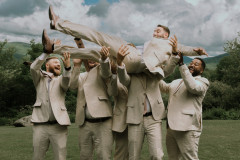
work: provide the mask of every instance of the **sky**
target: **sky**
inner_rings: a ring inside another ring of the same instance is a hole
[[[49,25],[48,6],[52,5],[56,14],[60,16],[62,19],[66,19],[76,23],[85,25],[102,32],[120,37],[123,39],[136,45],[143,45],[146,41],[151,40],[154,28],[159,24],[168,26],[171,32],[170,36],[176,35],[180,44],[196,47],[204,47],[211,57],[224,53],[223,47],[226,42],[235,38],[240,30],[240,0],[0,0],[0,41],[6,39],[10,42],[24,42],[29,43],[32,38],[37,42],[41,42],[42,29],[46,28],[50,38],[60,39],[65,44],[75,46],[73,37],[50,29]],[[84,41],[86,47],[95,47],[95,44]]]

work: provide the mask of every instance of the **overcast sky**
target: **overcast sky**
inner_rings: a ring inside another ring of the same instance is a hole
[[[213,56],[224,53],[223,46],[226,41],[235,38],[240,30],[240,0],[0,0],[0,41],[7,39],[10,41],[28,42],[34,38],[37,42],[41,42],[41,35],[43,28],[46,28],[51,38],[58,38],[62,40],[64,44],[75,45],[72,37],[56,31],[50,30],[49,25],[48,9],[49,5],[53,5],[54,10],[61,18],[69,20],[73,22],[83,24],[100,31],[110,34],[118,36],[137,45],[143,45],[144,42],[151,39],[153,31],[157,24],[167,25],[171,31],[171,36],[176,34],[180,43],[187,45],[204,47],[211,56]],[[90,43],[85,42],[88,47],[94,46]]]

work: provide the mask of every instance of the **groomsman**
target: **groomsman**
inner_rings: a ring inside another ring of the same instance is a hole
[[[129,160],[139,160],[144,139],[145,135],[147,136],[148,146],[149,147],[150,159],[161,160],[163,156],[162,139],[162,129],[161,131],[162,124],[162,120],[165,116],[165,108],[162,99],[160,89],[160,80],[158,77],[151,74],[144,73],[132,74],[128,74],[124,65],[123,60],[128,53],[128,47],[122,46],[119,50],[117,57],[118,70],[118,74],[120,82],[128,88],[127,114],[128,134]],[[178,60],[175,55],[171,55],[170,60],[166,67],[168,69],[168,73],[171,73],[175,67]]]
[[[205,62],[200,58],[194,58],[191,63],[187,66],[183,63],[183,59],[181,53],[180,54],[179,69],[182,79],[175,80],[168,84],[161,80],[161,91],[169,94],[169,98],[167,110],[167,130],[166,141],[168,156],[169,160],[178,160],[182,159],[187,160],[198,160],[198,153],[199,139],[201,134],[202,128],[202,102],[206,94],[207,90],[209,86],[209,81],[205,78],[201,76],[204,71],[205,67]]]
[[[107,91],[106,81],[109,77],[107,76],[111,73],[107,73],[105,68],[109,68],[111,64],[105,63],[106,57],[104,50],[108,48],[103,48],[101,54],[100,64],[89,60],[88,61],[89,72],[80,73],[81,61],[82,60],[76,59],[73,60],[74,66],[71,78],[70,89],[77,89],[78,91],[77,99],[76,116],[76,123],[79,127],[79,139],[80,155],[81,159],[86,160],[93,159],[93,151],[95,150],[98,159],[103,160],[110,160],[112,151],[113,140],[112,129],[112,108],[110,100]]]
[[[64,53],[64,59],[62,59],[64,66],[63,73],[61,76],[61,67],[59,59],[56,57],[49,57],[49,54],[43,53],[30,65],[30,71],[36,91],[36,101],[33,107],[32,119],[31,120],[33,124],[33,147],[34,151],[33,156],[33,160],[43,160],[51,142],[52,148],[53,146],[54,158],[57,160],[66,160],[66,149],[67,137],[68,133],[67,126],[71,124],[70,121],[65,104],[65,96],[69,86],[71,72],[70,57],[70,53]],[[43,34],[43,42],[44,50],[46,50],[45,45],[49,40],[46,36],[46,32],[44,29]],[[42,66],[45,61],[46,71],[41,70],[41,66]]]

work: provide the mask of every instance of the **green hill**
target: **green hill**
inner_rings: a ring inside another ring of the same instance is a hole
[[[29,48],[30,50],[30,44],[22,42],[8,42],[5,47],[12,47],[16,48],[16,53],[14,55],[15,58],[20,59],[27,54],[28,50]]]

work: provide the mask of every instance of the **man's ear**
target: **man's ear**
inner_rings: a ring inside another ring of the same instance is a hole
[[[164,38],[166,38],[166,40],[169,36],[167,32],[164,33]]]

